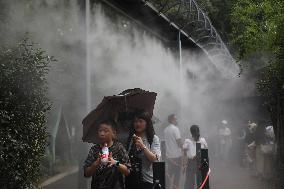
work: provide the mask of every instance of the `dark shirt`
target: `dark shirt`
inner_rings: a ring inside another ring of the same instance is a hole
[[[245,140],[246,144],[248,144],[248,145],[252,143],[254,140],[255,142],[255,133],[253,133],[248,129],[244,130],[246,131],[246,135]]]
[[[91,188],[94,189],[119,189],[123,188],[123,177],[122,175],[115,166],[111,167],[107,165],[100,164],[95,172],[92,177],[92,181]],[[114,143],[110,148],[109,146],[109,151],[111,152],[114,159],[127,166],[129,166],[129,159],[126,151],[122,144],[118,142],[114,142]],[[94,144],[96,145],[92,146],[86,159],[83,166],[84,171],[84,173],[88,166],[89,167],[97,160],[98,156],[101,151],[102,150],[100,145],[98,144]],[[113,186],[108,186],[106,185],[110,184]],[[112,182],[113,184],[109,183]]]
[[[256,130],[255,135],[255,141],[256,145],[261,145],[266,144],[266,138],[265,133],[266,131],[264,126],[263,125],[259,125]]]

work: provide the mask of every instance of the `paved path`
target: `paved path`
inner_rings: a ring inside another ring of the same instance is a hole
[[[225,166],[214,166],[211,173],[210,180],[210,188],[213,189],[273,189],[271,185],[267,184],[256,179],[251,177],[246,169],[234,166],[227,167]],[[53,183],[43,188],[46,189],[83,189],[82,187],[78,187],[78,172],[76,172]]]
[[[43,188],[46,189],[78,189],[78,175],[79,174],[75,173],[73,174],[72,174],[66,177],[45,187]]]
[[[212,168],[212,174],[210,178],[210,183],[211,189],[273,189],[272,186],[255,178],[252,177],[245,168],[243,168],[235,166],[225,167],[227,166],[216,166]]]

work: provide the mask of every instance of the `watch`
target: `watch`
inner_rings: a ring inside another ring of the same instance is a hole
[[[118,167],[119,167],[120,163],[119,161],[116,161],[115,166]]]

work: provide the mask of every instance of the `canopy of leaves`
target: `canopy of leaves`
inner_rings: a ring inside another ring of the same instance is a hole
[[[269,106],[268,107],[272,108],[276,106],[278,96],[284,95],[284,32],[283,34],[284,28],[284,17],[282,17],[282,20],[279,20],[279,24],[277,27],[275,39],[275,47],[276,45],[275,54],[275,60],[271,61],[269,65],[265,67],[262,73],[261,78],[258,83],[258,87],[262,95],[266,97],[266,99],[270,99],[267,102]],[[273,112],[273,108],[269,110]]]
[[[231,16],[233,43],[237,45],[239,50],[239,58],[245,58],[256,52],[270,52],[274,53],[277,48],[277,45],[275,45],[277,25],[280,19],[284,18],[283,6],[283,2],[280,0],[238,0],[236,4],[234,5]]]
[[[0,141],[0,164],[1,188],[33,188],[34,184],[38,182],[39,176],[39,167],[41,158],[44,153],[46,142],[46,114],[49,109],[50,105],[46,95],[47,91],[46,74],[48,73],[50,61],[53,61],[53,58],[46,55],[45,52],[38,48],[28,40],[22,40],[19,44],[12,48],[6,47],[1,47],[0,52]]]
[[[283,96],[284,92],[283,88],[284,82],[284,32],[284,1],[280,0],[238,0],[233,9],[231,16],[232,28],[233,28],[232,32],[233,42],[237,45],[238,49],[239,58],[247,60],[249,64],[254,65],[260,62],[263,66],[261,70],[257,70],[258,76],[259,74],[258,87],[261,95],[265,97],[265,102],[271,113],[273,121],[275,121],[276,110],[275,110],[278,96]],[[262,57],[269,57],[263,60]],[[254,55],[254,59],[250,58]]]

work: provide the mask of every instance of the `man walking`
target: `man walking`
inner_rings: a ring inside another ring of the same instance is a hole
[[[174,189],[178,189],[179,187],[179,183],[181,171],[182,157],[182,145],[180,131],[178,127],[176,126],[178,125],[177,118],[175,114],[172,114],[168,116],[168,120],[169,124],[164,131],[165,143],[166,149],[166,153],[168,168],[168,176],[172,182],[171,183],[171,187],[172,185]]]

